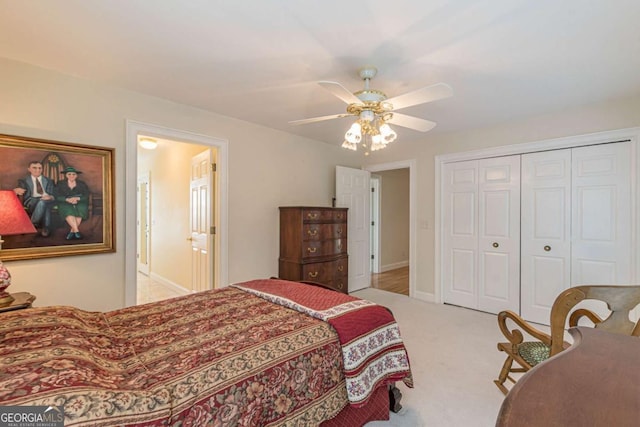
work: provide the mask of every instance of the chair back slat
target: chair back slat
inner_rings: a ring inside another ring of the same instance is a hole
[[[550,323],[552,341],[550,355],[552,356],[563,350],[565,328],[568,315],[575,306],[585,300],[597,300],[605,302],[611,312],[609,316],[601,322],[595,324],[596,328],[610,332],[636,336],[640,335],[640,329],[639,322],[632,322],[629,318],[630,313],[640,302],[640,286],[585,285],[570,288],[562,292],[556,299],[552,307]]]

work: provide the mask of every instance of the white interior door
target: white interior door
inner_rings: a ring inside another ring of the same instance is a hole
[[[478,191],[478,160],[444,164],[443,170],[442,192],[443,254],[442,267],[443,289],[443,301],[447,303],[472,308],[477,308],[477,299],[478,291],[477,287],[478,233],[477,229]]]
[[[148,276],[150,272],[150,252],[149,254],[150,241],[150,173],[145,173],[138,176],[137,189],[137,233],[138,237],[137,242],[137,270],[142,273]]]
[[[369,287],[371,282],[370,259],[370,171],[336,166],[336,201],[337,207],[348,207],[348,230],[349,276],[348,291],[350,292]]]
[[[212,151],[208,149],[192,158],[191,163],[190,198],[190,224],[191,234],[190,238],[192,250],[192,291],[202,291],[212,288],[212,277],[213,255],[211,250],[213,246],[212,213],[212,199],[211,195],[212,181]]]
[[[522,155],[522,165],[521,202],[522,208],[521,233],[521,316],[529,321],[549,325],[551,307],[556,297],[571,284],[571,149],[557,150]]]
[[[478,179],[479,183],[478,204],[478,309],[486,312],[495,313],[505,310],[519,311],[520,295],[520,155],[485,159],[478,161]]]
[[[632,201],[630,168],[631,162],[631,142],[626,142],[583,147],[573,149],[572,174],[573,185],[572,212],[573,233],[571,286],[585,284],[628,284],[631,279],[631,253],[631,211]]]

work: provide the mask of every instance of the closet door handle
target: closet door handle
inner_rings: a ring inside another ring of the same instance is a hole
[[[499,246],[498,242],[493,242],[492,246],[495,248],[498,248]]]
[[[547,245],[548,246],[544,246],[544,250],[548,252],[551,250],[551,247]]]

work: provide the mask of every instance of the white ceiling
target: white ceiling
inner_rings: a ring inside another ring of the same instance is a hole
[[[271,0],[0,0],[0,56],[178,102],[337,145],[353,119],[345,118],[293,127],[287,121],[344,112],[346,105],[316,83],[320,80],[337,81],[354,92],[364,87],[356,72],[362,65],[374,64],[379,71],[371,86],[393,96],[442,81],[453,87],[454,97],[400,111],[439,123],[432,133],[474,128],[640,93],[640,1],[636,0]],[[400,140],[423,137],[422,133],[396,127]]]

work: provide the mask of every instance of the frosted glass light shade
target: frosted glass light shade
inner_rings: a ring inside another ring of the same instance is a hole
[[[359,123],[355,122],[345,134],[345,140],[350,143],[355,144],[359,143],[360,142],[362,138],[361,127]]]

